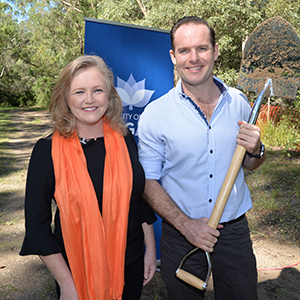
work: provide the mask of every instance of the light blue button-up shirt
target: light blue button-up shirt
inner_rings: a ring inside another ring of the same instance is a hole
[[[248,121],[251,109],[249,102],[242,92],[234,88],[227,87],[219,78],[214,77],[214,81],[219,87],[221,94],[209,124],[199,107],[193,100],[182,92],[181,79],[177,86],[160,98],[150,103],[145,109],[140,119],[138,127],[139,146],[139,157],[148,179],[160,180],[164,189],[183,211],[193,219],[210,216],[237,145],[236,138],[239,128],[238,121],[243,120]],[[252,206],[249,190],[244,180],[244,175],[242,167],[237,177],[220,222],[226,222],[237,218],[249,210]]]

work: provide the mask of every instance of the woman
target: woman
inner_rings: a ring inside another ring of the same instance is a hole
[[[153,276],[156,268],[155,244],[152,224],[155,220],[155,216],[141,200],[145,181],[143,169],[138,161],[136,145],[133,137],[121,119],[122,103],[113,84],[113,76],[101,58],[96,56],[82,56],[67,65],[62,72],[53,91],[50,104],[50,114],[54,127],[53,135],[38,141],[34,148],[29,165],[26,185],[25,208],[26,233],[20,255],[38,254],[56,280],[58,287],[58,299],[93,299],[97,300],[108,299],[140,299],[142,285],[147,283]],[[50,230],[52,217],[51,202],[53,198],[57,204],[54,233]],[[144,240],[146,248],[145,256],[143,246]]]

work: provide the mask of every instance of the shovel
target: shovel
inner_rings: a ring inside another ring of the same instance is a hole
[[[300,81],[300,38],[292,26],[281,17],[277,16],[265,21],[255,28],[246,42],[242,59],[238,81],[238,87],[242,89],[255,92],[259,95],[254,104],[249,118],[248,123],[255,125],[260,111],[261,106],[264,100],[270,96],[275,96],[290,99],[296,99],[297,92]],[[242,164],[246,151],[244,147],[237,145],[236,149],[211,215],[208,221],[208,225],[216,229],[218,225],[235,181]],[[208,271],[205,281],[204,281],[182,269],[185,259],[200,249],[196,247],[186,254],[181,261],[176,271],[176,276],[182,280],[200,290],[206,290],[207,288],[212,268],[210,254],[205,252],[208,264]]]

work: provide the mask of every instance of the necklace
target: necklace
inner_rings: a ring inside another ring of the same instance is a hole
[[[78,136],[79,139],[81,144],[85,145],[89,143],[92,139],[90,138],[83,138]]]
[[[78,136],[79,140],[82,145],[86,145],[92,142],[92,141],[96,141],[104,137],[90,138],[85,138]]]

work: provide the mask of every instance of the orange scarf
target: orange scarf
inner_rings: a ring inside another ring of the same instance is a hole
[[[52,138],[52,156],[54,167],[56,185],[55,186],[55,197],[59,210],[63,237],[67,255],[76,289],[80,300],[104,300],[121,299],[124,285],[124,267],[129,207],[132,189],[132,168],[130,158],[124,138],[118,133],[113,130],[103,121],[104,133],[104,142],[106,150],[103,185],[103,207],[101,216],[95,191],[87,169],[86,159],[76,132],[69,138],[62,137],[55,131]]]

